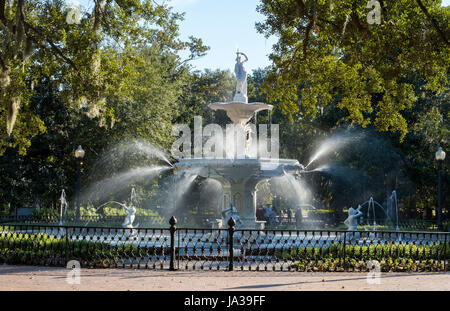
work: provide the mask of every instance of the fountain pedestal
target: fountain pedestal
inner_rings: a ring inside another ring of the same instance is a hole
[[[202,177],[215,179],[221,183],[223,192],[222,207],[229,206],[230,200],[236,209],[239,216],[242,222],[241,229],[263,229],[265,222],[256,220],[256,188],[259,183],[270,178],[283,175],[289,172],[300,172],[303,168],[297,160],[285,159],[279,159],[275,161],[271,159],[245,158],[247,159],[208,159],[198,158],[190,159],[186,158],[179,161],[175,166],[176,170],[182,170],[188,174],[191,171]],[[226,222],[222,221],[221,228],[227,228]],[[264,169],[270,166],[270,170]],[[221,226],[218,221],[217,226]]]

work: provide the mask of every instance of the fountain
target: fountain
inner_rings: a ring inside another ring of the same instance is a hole
[[[394,216],[395,217],[396,225],[396,230],[399,231],[399,227],[398,210],[398,201],[396,191],[397,190],[393,190],[391,195],[388,198],[387,204],[388,206],[388,212],[389,214]]]
[[[59,225],[63,225],[63,220],[64,214],[65,216],[67,211],[68,205],[68,201],[67,203],[65,191],[63,188],[61,194],[60,199],[60,210]]]
[[[237,141],[244,140],[246,146],[239,150],[234,139],[232,149],[239,151],[231,154],[228,152],[226,157],[215,156],[214,158],[182,158],[174,166],[176,171],[190,172],[195,169],[198,176],[215,179],[221,183],[223,192],[236,209],[242,223],[241,228],[252,229],[263,229],[265,222],[256,220],[256,186],[261,182],[274,177],[300,173],[304,168],[297,160],[261,157],[261,152],[250,150],[249,146],[252,142],[253,130],[248,122],[257,112],[265,110],[271,111],[273,106],[262,103],[248,103],[247,92],[247,75],[243,63],[248,60],[247,56],[241,52],[237,52],[235,71],[237,80],[236,93],[231,102],[218,102],[208,105],[213,110],[224,110],[232,121],[232,125],[241,130],[241,137],[237,137]],[[222,226],[226,226],[226,221],[218,221]],[[245,61],[241,61],[241,55],[245,57]],[[230,147],[227,139],[227,149]]]
[[[375,208],[376,206],[380,208],[384,213],[387,219],[393,224],[394,224],[389,214],[389,206],[395,207],[396,217],[396,228],[397,232],[399,230],[398,221],[398,212],[397,199],[395,190],[394,190],[388,201],[388,210],[387,210],[379,203],[372,198],[374,197],[370,197],[369,200],[359,205],[364,208],[367,204],[367,212],[369,217],[370,211],[372,211],[373,228],[374,232],[377,229],[376,216]]]

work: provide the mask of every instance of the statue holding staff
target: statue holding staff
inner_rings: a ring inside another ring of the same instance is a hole
[[[237,55],[235,67],[235,73],[237,81],[235,99],[237,101],[242,101],[247,102],[247,73],[245,69],[243,64],[248,61],[248,58],[244,53],[237,51]],[[242,60],[241,55],[245,57],[245,60]]]

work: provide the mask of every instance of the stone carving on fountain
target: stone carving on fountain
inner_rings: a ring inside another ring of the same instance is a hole
[[[191,169],[195,169],[195,174],[205,178],[213,178],[221,183],[224,196],[233,202],[222,203],[222,207],[226,207],[232,204],[236,209],[241,221],[241,228],[250,229],[263,229],[265,222],[256,220],[256,188],[259,183],[265,180],[288,173],[298,173],[305,168],[297,160],[289,159],[274,159],[260,158],[257,153],[250,155],[246,151],[244,157],[234,156],[225,158],[184,158],[174,165],[177,170],[182,170],[188,173]],[[248,123],[256,112],[266,110],[272,111],[273,106],[262,103],[248,103],[247,92],[247,74],[243,64],[248,61],[248,56],[238,51],[235,65],[236,83],[236,92],[232,102],[218,102],[208,105],[213,110],[224,110],[235,126],[242,126],[246,137],[246,150],[251,139],[251,128]],[[216,221],[226,227],[227,222],[223,219]],[[241,56],[245,57],[244,61]]]

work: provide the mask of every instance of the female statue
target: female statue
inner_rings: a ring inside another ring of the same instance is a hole
[[[236,90],[236,94],[240,97],[244,96],[246,99],[247,95],[247,73],[243,65],[247,60],[248,62],[248,57],[243,53],[238,51],[237,54],[235,69],[235,73],[237,81]],[[241,55],[245,56],[245,60],[241,60]],[[239,95],[237,94],[240,93]]]

